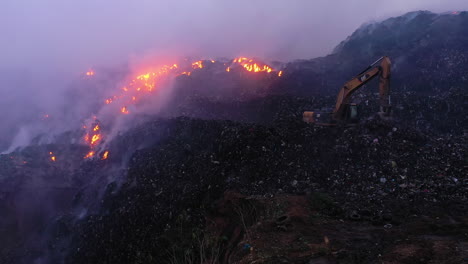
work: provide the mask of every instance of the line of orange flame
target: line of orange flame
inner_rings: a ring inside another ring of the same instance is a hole
[[[182,75],[191,76],[192,71],[180,71],[180,68],[178,64],[174,64],[170,65],[164,65],[151,71],[149,71],[139,74],[126,85],[121,88],[123,92],[121,95],[115,95],[105,100],[105,104],[110,104],[118,101],[124,104],[119,107],[120,114],[130,114],[128,107],[128,105],[137,103],[138,99],[145,92],[153,92],[162,81],[171,74],[178,76]],[[249,72],[257,73],[262,72],[269,73],[276,72],[273,68],[267,65],[245,57],[241,57],[233,59],[230,65],[223,64],[226,66],[225,72],[231,72],[237,65],[241,68]],[[90,158],[96,155],[95,148],[101,143],[103,138],[99,124],[96,124],[90,133],[86,133],[84,139],[90,147],[90,151],[84,158]],[[197,70],[205,68],[204,62],[218,63],[214,60],[202,60],[191,63],[192,70]],[[109,153],[106,149],[101,158],[103,160],[108,158]],[[85,74],[91,77],[95,75],[94,70],[90,70]],[[283,72],[281,71],[277,72],[278,77],[282,76]]]

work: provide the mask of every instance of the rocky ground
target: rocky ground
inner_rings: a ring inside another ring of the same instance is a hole
[[[32,146],[1,157],[1,208],[6,214],[0,223],[7,238],[2,245],[2,261],[6,263],[25,263],[38,258],[47,263],[91,263],[463,263],[467,257],[467,242],[468,139],[464,129],[466,121],[464,97],[449,93],[441,97],[430,97],[413,94],[397,94],[393,121],[384,121],[371,115],[376,107],[373,93],[357,94],[361,101],[363,117],[360,124],[353,126],[325,127],[302,123],[301,111],[324,107],[334,101],[333,97],[270,96],[249,101],[228,102],[193,97],[171,109],[173,116],[186,115],[191,117],[154,118],[115,138],[109,146],[112,156],[107,160],[82,161],[87,149],[82,146],[62,143]],[[57,163],[50,162],[49,151],[58,156]],[[43,245],[49,250],[44,258]],[[24,237],[34,238],[23,242]]]
[[[159,143],[137,151],[129,165],[128,178],[119,191],[108,190],[101,213],[90,216],[80,223],[70,263],[184,263],[188,262],[239,263],[435,263],[460,263],[466,258],[467,242],[467,137],[463,136],[428,137],[410,128],[402,128],[398,124],[373,119],[354,127],[320,127],[291,121],[268,126],[224,121],[209,121],[181,118],[163,122],[168,135]],[[160,122],[142,126],[138,131],[158,129]]]

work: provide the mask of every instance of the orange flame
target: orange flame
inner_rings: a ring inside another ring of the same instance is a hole
[[[95,153],[94,151],[90,151],[90,152],[85,155],[87,156],[84,156],[85,159],[93,157]]]
[[[150,78],[150,74],[148,73],[144,74],[139,76],[137,76],[137,79],[141,80],[145,80],[146,81]]]
[[[257,62],[256,62],[252,59],[251,59],[244,57],[238,57],[240,58],[235,58],[232,62],[232,64],[237,64],[241,66],[246,70],[250,72],[256,72],[254,73],[262,72],[271,73],[275,70],[273,68],[263,63]],[[230,67],[229,67],[225,70],[230,73]],[[278,72],[278,77],[281,77],[282,73],[281,71],[279,74]]]
[[[85,142],[89,145],[90,149],[89,151],[90,151],[85,157],[85,158],[89,158],[93,156],[95,152],[95,148],[99,145],[103,138],[102,134],[101,133],[101,125],[97,119],[98,118],[94,116],[94,123],[89,125],[90,126],[84,125],[83,128],[85,129],[89,128],[89,132],[86,133],[84,137]]]
[[[199,69],[203,68],[203,64],[202,61],[198,61],[193,63],[192,64],[192,68],[196,69],[201,68]]]
[[[112,97],[105,100],[105,103],[108,104],[112,103],[116,98],[117,100],[117,97],[115,96]]]
[[[53,155],[53,152],[49,152],[49,155],[51,155],[50,160],[51,158],[51,161],[55,162],[56,160],[56,156]]]
[[[102,137],[98,134],[95,134],[91,139],[91,145],[96,145],[97,143],[101,138]]]
[[[108,158],[109,152],[110,151],[105,151],[102,157],[102,160],[106,160]]]
[[[129,114],[129,112],[127,108],[127,106],[126,108],[125,106],[121,108],[121,113],[125,114]]]

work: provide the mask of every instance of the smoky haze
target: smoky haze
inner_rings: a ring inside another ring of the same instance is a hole
[[[177,1],[161,0],[83,0],[79,1],[65,0],[2,0],[0,4],[0,111],[9,115],[2,115],[2,125],[0,129],[0,152],[10,146],[15,137],[18,142],[25,143],[32,138],[31,132],[36,129],[40,115],[60,111],[67,107],[74,107],[81,102],[64,102],[64,89],[81,73],[92,67],[111,67],[140,59],[150,55],[195,56],[207,58],[228,57],[243,55],[286,61],[301,58],[311,58],[328,54],[337,44],[366,21],[378,20],[416,10],[429,10],[435,12],[468,9],[467,0],[404,0],[382,1],[360,0],[297,0],[293,1],[255,0],[222,1],[218,0],[181,0]]]

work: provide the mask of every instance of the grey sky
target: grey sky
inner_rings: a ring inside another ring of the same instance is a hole
[[[289,1],[269,0],[151,0],[1,0],[0,5],[1,65],[37,67],[37,62],[50,67],[55,66],[62,69],[66,66],[73,70],[89,65],[108,64],[124,61],[132,56],[143,56],[146,52],[171,53],[179,55],[224,56],[232,56],[244,54],[285,60],[299,58],[309,58],[327,54],[332,48],[364,22],[401,14],[409,11],[422,9],[440,12],[444,11],[468,9],[468,0],[392,0],[386,1],[364,0],[293,0]]]

